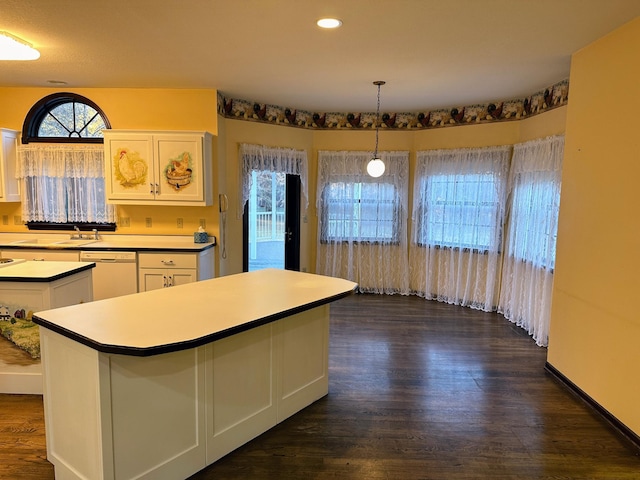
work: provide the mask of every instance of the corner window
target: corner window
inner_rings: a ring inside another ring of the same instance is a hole
[[[22,134],[22,143],[40,142],[55,143],[103,143],[102,129],[111,128],[108,120],[99,107],[89,99],[75,93],[56,93],[43,98],[31,108],[24,122]]]

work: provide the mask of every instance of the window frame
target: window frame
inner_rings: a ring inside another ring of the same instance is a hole
[[[60,92],[46,96],[33,105],[25,118],[22,131],[22,143],[27,144],[32,142],[53,143],[92,144],[104,144],[104,137],[42,137],[38,134],[40,126],[50,112],[57,107],[67,103],[84,104],[94,109],[102,119],[106,130],[111,128],[110,122],[100,107],[89,99],[79,94],[68,92]]]

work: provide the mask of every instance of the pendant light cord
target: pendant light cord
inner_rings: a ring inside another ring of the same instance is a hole
[[[380,101],[380,92],[381,86],[387,82],[381,81],[375,81],[373,82],[377,87],[377,100],[376,119],[375,138],[375,142],[374,159],[378,158],[378,149],[379,127],[379,123]]]

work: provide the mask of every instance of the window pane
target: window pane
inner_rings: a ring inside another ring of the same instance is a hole
[[[429,176],[423,180],[421,189],[422,205],[421,225],[418,243],[446,247],[467,248],[496,251],[499,247],[499,214],[500,210],[498,180],[493,173],[483,174],[441,174]]]
[[[69,133],[68,129],[62,124],[56,120],[57,119],[49,114],[42,122],[39,127],[38,134],[39,137],[68,137]]]
[[[551,174],[540,172],[536,172],[521,175],[514,188],[512,210],[510,226],[510,250],[515,257],[543,267],[554,268],[555,253],[557,232],[557,213],[560,193],[553,180],[548,178]]]
[[[96,115],[86,126],[85,130],[83,130],[82,135],[84,137],[97,137],[102,138],[103,136],[102,132],[106,127],[103,119],[100,115]]]
[[[70,101],[56,106],[50,110],[41,123],[38,129],[38,136],[43,137],[68,137],[77,138],[102,137],[102,131],[105,127],[104,120],[94,108],[83,103]]]
[[[325,206],[323,210],[324,221],[321,236],[323,241],[342,241],[346,240],[363,241],[378,241],[393,242],[397,241],[398,199],[394,186],[390,184],[334,182],[327,185],[324,190],[323,198]]]

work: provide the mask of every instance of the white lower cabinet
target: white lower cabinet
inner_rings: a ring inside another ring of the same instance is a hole
[[[154,252],[138,254],[138,291],[141,292],[191,283],[196,281],[213,278],[213,260],[212,249],[196,253]]]

